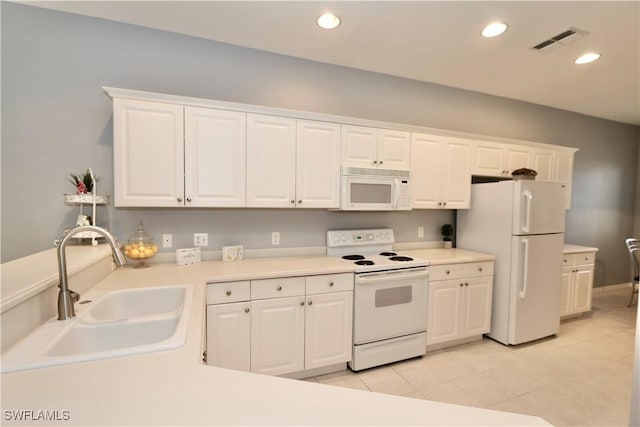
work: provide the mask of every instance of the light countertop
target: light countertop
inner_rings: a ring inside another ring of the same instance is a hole
[[[582,253],[585,252],[597,252],[599,248],[583,246],[569,244],[565,244],[563,250],[564,254]]]
[[[2,407],[3,425],[43,425],[52,423],[33,420],[38,411],[55,410],[68,415],[68,420],[54,423],[58,425],[477,425],[549,425],[542,418],[349,389],[315,383],[249,373],[207,366],[201,362],[205,321],[205,283],[272,276],[309,275],[352,271],[352,267],[336,259],[322,256],[246,260],[234,263],[210,261],[188,266],[177,266],[173,264],[155,264],[146,269],[119,268],[84,295],[82,299],[96,299],[108,291],[125,288],[188,284],[194,286],[194,298],[186,344],[180,349],[2,374]],[[447,249],[424,252],[436,263],[449,259],[460,260],[470,256],[464,251]],[[21,410],[35,410],[31,420],[19,421],[12,415]],[[78,314],[82,313],[83,305],[77,305]]]

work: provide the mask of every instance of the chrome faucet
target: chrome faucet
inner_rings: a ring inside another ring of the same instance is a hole
[[[57,245],[58,270],[59,274],[59,286],[60,290],[58,296],[58,320],[66,320],[75,317],[74,303],[78,301],[80,296],[77,292],[71,291],[68,287],[68,282],[66,260],[66,246],[70,238],[80,232],[90,231],[95,232],[105,237],[111,248],[114,260],[118,266],[126,265],[126,259],[117,245],[116,238],[106,230],[100,227],[88,225],[86,226],[77,226],[65,232],[62,237],[58,240]]]

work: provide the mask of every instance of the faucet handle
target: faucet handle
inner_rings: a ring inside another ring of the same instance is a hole
[[[73,302],[78,302],[80,298],[80,294],[74,291],[70,290],[69,290]]]

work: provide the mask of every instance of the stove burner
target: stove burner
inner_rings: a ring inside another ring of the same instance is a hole
[[[382,252],[378,255],[390,257],[391,256],[395,256],[398,254],[394,252]]]
[[[406,256],[393,256],[389,258],[389,259],[393,261],[402,261],[400,262],[407,261],[413,261],[413,258]]]
[[[341,259],[350,260],[363,260],[365,257],[362,255],[346,255],[341,257],[343,258]]]
[[[356,260],[355,264],[360,265],[374,265],[374,262],[370,260],[363,260],[365,259],[357,261]]]

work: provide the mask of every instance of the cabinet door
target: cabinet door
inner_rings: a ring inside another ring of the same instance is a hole
[[[193,107],[185,107],[185,198],[187,206],[202,207],[238,207],[245,206],[245,164],[246,142],[246,113]]]
[[[435,344],[457,339],[459,336],[462,299],[462,294],[464,287],[462,279],[457,280],[433,281],[429,283],[428,302],[427,341],[427,345]]]
[[[559,151],[554,154],[555,162],[553,173],[553,181],[562,183],[566,198],[566,209],[571,208],[572,187],[573,165],[573,153],[567,152],[561,152]]]
[[[342,125],[341,151],[341,162],[342,166],[356,167],[373,168],[377,166],[377,139],[378,131],[376,128],[348,125]]]
[[[446,143],[446,161],[442,176],[443,207],[450,209],[468,209],[470,205],[471,179],[470,164],[470,150],[469,143],[465,141],[450,141]]]
[[[560,316],[564,316],[568,315],[572,313],[572,307],[573,301],[571,293],[572,287],[573,272],[574,267],[563,267],[561,275],[561,282],[560,305]]]
[[[206,314],[207,320],[206,336],[207,340],[207,364],[225,368],[247,371],[250,371],[250,329],[251,325],[250,302],[241,302],[228,304],[208,305]]]
[[[441,197],[443,160],[444,154],[444,148],[439,138],[428,134],[413,133],[411,146],[412,200],[412,208],[417,209],[421,209],[438,208],[442,201]]]
[[[575,268],[574,277],[573,302],[573,312],[578,313],[588,311],[591,309],[593,278],[594,269],[593,266],[584,266]]]
[[[498,177],[505,176],[506,172],[507,172],[505,168],[506,160],[503,158],[504,152],[502,144],[479,141],[474,142],[472,166],[472,174],[484,176],[493,176]]]
[[[296,120],[290,118],[251,114],[247,114],[247,207],[295,207],[295,171]]]
[[[522,168],[530,168],[532,163],[531,159],[532,155],[532,151],[529,147],[521,146],[517,146],[507,145],[505,148],[505,156],[507,161],[506,166],[507,176],[511,176],[511,174],[514,170]]]
[[[340,125],[333,123],[298,120],[297,125],[296,159],[296,206],[304,208],[338,208],[340,192]]]
[[[251,371],[264,374],[275,375],[300,371],[304,370],[304,326],[305,300],[303,296],[283,298],[251,301]]]
[[[114,206],[149,207],[172,207],[184,205],[184,164],[183,141],[183,107],[178,105],[114,98]]]
[[[492,294],[493,276],[483,276],[479,277],[465,279],[464,293],[462,315],[462,324],[460,338],[462,338],[479,335],[490,332],[491,322]]]
[[[403,131],[384,129],[378,129],[378,144],[377,148],[378,152],[377,157],[378,163],[378,167],[393,170],[409,170],[411,166],[410,158],[411,148],[411,136],[409,132]]]
[[[554,157],[552,151],[547,150],[533,149],[533,162],[532,167],[537,173],[536,180],[541,181],[553,181],[553,161]]]
[[[327,294],[320,294],[305,297],[307,302],[305,317],[305,369],[312,369],[350,361],[352,352],[352,322],[353,292],[338,292]]]

